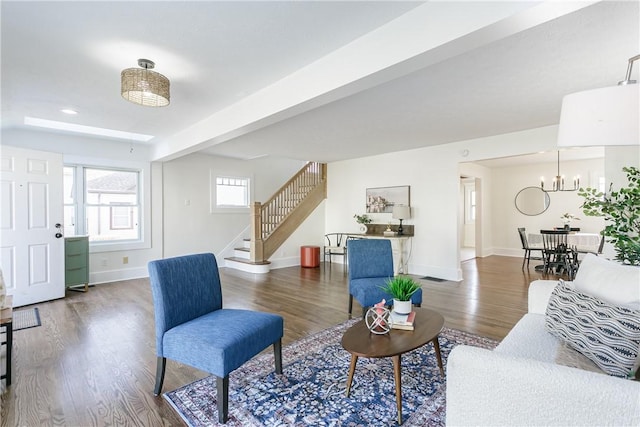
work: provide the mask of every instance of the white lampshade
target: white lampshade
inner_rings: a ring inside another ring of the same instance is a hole
[[[402,220],[410,218],[410,206],[399,205],[398,206],[394,206],[392,212],[392,218],[395,219],[402,219]]]
[[[640,119],[639,102],[640,84],[628,84],[580,92],[568,95],[563,98],[559,127],[557,144],[561,147],[578,146],[605,146],[640,145]]]

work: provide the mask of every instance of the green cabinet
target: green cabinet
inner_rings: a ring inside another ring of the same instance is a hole
[[[76,287],[83,286],[85,293],[88,289],[89,277],[89,247],[88,236],[75,236],[73,237],[65,237],[65,287],[77,290],[83,290]]]

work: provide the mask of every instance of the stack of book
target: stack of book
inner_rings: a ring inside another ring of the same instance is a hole
[[[391,310],[392,329],[409,330],[414,330],[415,310],[408,314],[399,314]]]

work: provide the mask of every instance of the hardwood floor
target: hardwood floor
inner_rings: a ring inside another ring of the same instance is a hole
[[[38,305],[43,326],[14,332],[13,384],[2,394],[1,426],[33,426],[48,425],[81,426],[171,426],[184,424],[163,398],[153,396],[156,358],[153,309],[150,288],[147,278],[94,286],[88,293],[67,292],[66,298]],[[338,263],[331,268],[304,269],[297,267],[275,270],[265,275],[256,275],[221,269],[225,307],[271,311],[280,314],[285,318],[284,344],[347,320],[347,279]],[[492,256],[463,262],[464,282],[438,282],[423,280],[423,306],[437,310],[445,316],[445,326],[499,339],[503,338],[526,311],[528,286],[531,281],[543,277],[532,268],[521,272],[521,258]],[[172,390],[202,377],[207,374],[169,360],[163,391]],[[362,312],[354,302],[354,315]]]

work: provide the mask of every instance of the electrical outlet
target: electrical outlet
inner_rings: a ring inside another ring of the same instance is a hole
[[[128,264],[128,260],[129,261],[127,256],[125,256],[124,258],[123,256],[122,263],[124,264]]]

